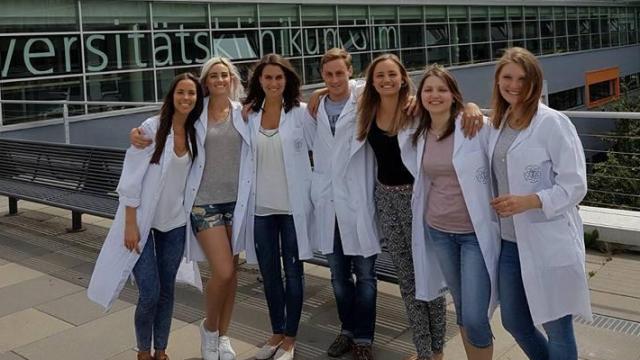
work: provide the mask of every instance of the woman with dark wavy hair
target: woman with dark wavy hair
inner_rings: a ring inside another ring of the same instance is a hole
[[[193,204],[185,202],[185,188],[193,161],[198,156],[196,131],[194,125],[198,121],[203,105],[203,93],[197,78],[190,74],[181,74],[175,78],[165,98],[159,115],[146,120],[140,127],[154,139],[153,144],[145,149],[129,148],[126,153],[121,177],[117,190],[120,197],[120,204],[113,223],[97,261],[88,290],[88,298],[109,309],[117,297],[132,272],[139,291],[134,321],[139,360],[168,360],[166,352],[173,310],[175,281],[182,259],[192,260],[189,248],[185,243],[188,219]],[[183,262],[190,265],[188,280],[201,290],[200,276],[194,262]],[[152,358],[151,348],[153,342],[155,353]]]
[[[289,61],[276,54],[268,54],[263,57],[256,66],[249,81],[245,106],[250,107],[249,124],[254,163],[252,167],[243,167],[241,177],[251,179],[239,185],[250,188],[250,198],[241,232],[244,236],[247,262],[258,263],[264,282],[264,289],[269,311],[273,335],[256,354],[256,359],[290,360],[294,358],[295,340],[302,309],[304,284],[302,260],[313,257],[309,236],[310,215],[312,210],[310,196],[311,168],[308,139],[310,133],[303,128],[315,123],[307,119],[306,105],[300,102],[300,80]],[[284,284],[281,275],[281,255],[285,276]]]

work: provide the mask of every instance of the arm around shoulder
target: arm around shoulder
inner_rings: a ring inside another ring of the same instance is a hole
[[[140,204],[140,199],[142,191],[142,182],[149,166],[151,158],[155,150],[155,138],[159,120],[156,116],[143,122],[140,128],[154,140],[151,145],[143,149],[139,149],[133,146],[129,147],[126,153],[123,165],[123,169],[117,189],[121,203],[129,207],[137,208]]]

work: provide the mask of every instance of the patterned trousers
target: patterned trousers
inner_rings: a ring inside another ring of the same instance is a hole
[[[444,296],[429,302],[422,301],[415,298],[416,293],[411,241],[412,237],[411,232],[412,215],[411,210],[411,200],[412,192],[411,185],[389,186],[377,183],[375,191],[375,201],[384,239],[383,243],[390,254],[396,270],[401,294],[404,301],[409,323],[413,333],[413,341],[420,359],[428,359],[435,353],[442,353],[446,328],[446,304]]]

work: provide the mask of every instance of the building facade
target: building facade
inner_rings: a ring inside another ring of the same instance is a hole
[[[437,63],[451,67],[458,74],[484,79],[493,72],[492,63],[507,46],[522,46],[543,57],[543,63],[564,61],[569,68],[578,60],[586,69],[575,77],[590,71],[604,71],[631,87],[640,86],[640,1],[539,1],[526,4],[522,1],[404,1],[399,5],[393,1],[262,1],[258,2],[95,0],[4,0],[0,17],[0,100],[46,100],[160,102],[174,75],[186,71],[197,72],[202,63],[214,55],[230,57],[239,67],[245,79],[252,64],[265,53],[276,52],[290,59],[307,86],[320,82],[319,63],[321,55],[331,47],[344,47],[353,54],[354,74],[361,74],[373,57],[383,53],[396,53],[410,70],[420,71],[428,63]],[[615,94],[615,80],[608,79],[590,84],[582,79],[555,79],[549,89],[550,101],[564,108],[589,104]],[[0,127],[59,117],[60,107],[47,105],[0,104]],[[71,115],[103,111],[109,107],[89,105],[70,106]],[[477,100],[472,84],[461,81],[464,90]],[[486,92],[486,86],[482,85],[479,91]],[[627,64],[619,67],[618,60]]]

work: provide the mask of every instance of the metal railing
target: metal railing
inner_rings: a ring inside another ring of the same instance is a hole
[[[640,211],[640,112],[562,111],[573,120],[583,144],[587,163],[589,192],[583,203],[592,206],[617,208]],[[0,100],[0,114],[2,110],[2,104],[41,105],[58,105],[62,107],[62,119],[45,120],[47,124],[62,122],[64,127],[65,142],[70,143],[69,123],[84,118],[92,117],[85,114],[74,116],[69,115],[69,106],[96,106],[119,107],[159,107],[162,103],[148,102],[123,102],[61,101],[40,101]],[[32,126],[36,123],[42,123],[40,121],[28,123]],[[626,127],[631,131],[625,133]],[[483,110],[486,114],[489,110]]]

